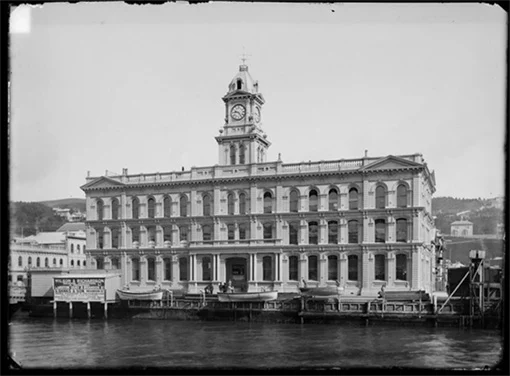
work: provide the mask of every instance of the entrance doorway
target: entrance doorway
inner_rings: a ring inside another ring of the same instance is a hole
[[[243,292],[247,291],[247,260],[244,258],[237,257],[235,258],[230,258],[226,260],[226,273],[227,283],[230,279],[236,292]]]

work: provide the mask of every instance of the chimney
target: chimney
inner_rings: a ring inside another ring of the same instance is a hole
[[[368,151],[369,150],[365,149],[365,157],[364,155],[365,158],[368,157]]]
[[[90,176],[90,170],[88,170],[87,173],[87,178],[91,177]]]
[[[122,173],[124,176],[128,175],[128,169],[127,168],[123,168]]]

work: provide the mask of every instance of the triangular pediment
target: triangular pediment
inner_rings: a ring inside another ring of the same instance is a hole
[[[108,177],[103,176],[91,181],[80,187],[82,190],[93,189],[109,188],[113,187],[124,186],[124,184],[123,183]]]
[[[423,165],[419,163],[402,158],[390,155],[390,156],[385,157],[378,160],[374,161],[363,167],[359,170],[366,171],[384,170],[393,169],[397,169],[415,167],[422,167]]]

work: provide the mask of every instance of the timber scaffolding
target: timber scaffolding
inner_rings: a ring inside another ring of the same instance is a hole
[[[449,297],[441,302],[436,295],[433,300],[401,301],[392,301],[381,298],[371,298],[352,296],[341,296],[334,298],[310,298],[293,294],[282,293],[277,300],[261,302],[219,302],[215,295],[198,294],[175,298],[170,293],[161,301],[146,302],[142,301],[126,301],[133,318],[146,319],[216,320],[288,323],[356,323],[360,325],[369,325],[378,323],[441,326],[476,327],[494,328],[500,326],[501,315],[489,315],[484,317],[470,314],[470,299]]]

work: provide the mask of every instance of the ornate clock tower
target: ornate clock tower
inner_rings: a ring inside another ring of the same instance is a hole
[[[267,140],[267,136],[261,128],[261,117],[262,107],[265,101],[261,93],[258,92],[258,82],[253,80],[248,71],[248,66],[243,63],[239,67],[239,71],[229,84],[227,94],[222,98],[225,104],[225,124],[216,138],[219,148],[219,165],[229,165],[248,164],[265,162],[267,150],[271,143]]]

